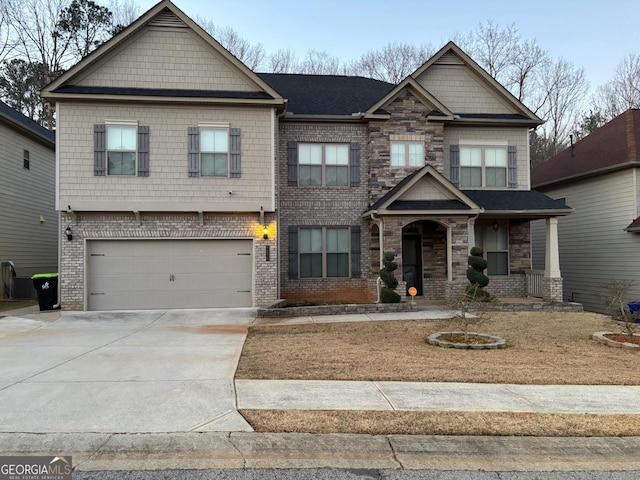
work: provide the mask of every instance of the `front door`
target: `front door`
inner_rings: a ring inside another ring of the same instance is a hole
[[[412,286],[416,288],[418,297],[423,295],[423,291],[422,252],[422,238],[420,234],[416,233],[403,235],[402,248],[402,267],[403,279],[406,283],[407,290]]]

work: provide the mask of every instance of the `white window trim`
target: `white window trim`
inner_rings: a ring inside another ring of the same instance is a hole
[[[106,119],[105,122],[105,176],[126,177],[137,176],[138,172],[138,133],[139,121],[135,120]],[[126,175],[118,174],[109,174],[109,158],[108,137],[109,126],[124,126],[135,127],[136,131],[135,136],[135,158],[134,173]]]
[[[350,227],[337,225],[337,226],[330,225],[328,226],[305,226],[299,227],[298,234],[299,242],[301,237],[301,231],[304,230],[320,229],[322,238],[322,247],[321,251],[314,252],[310,251],[303,251],[299,246],[298,251],[298,263],[299,267],[298,278],[303,279],[339,279],[352,278],[351,273],[351,231]],[[301,276],[301,259],[303,254],[322,254],[322,277],[305,277]],[[327,255],[332,253],[347,254],[348,270],[348,276],[327,276]],[[346,230],[348,238],[348,246],[346,252],[331,252],[327,250],[327,229],[337,229]]]
[[[200,134],[203,129],[216,130],[227,130],[227,176],[219,175],[202,175],[202,153],[221,153],[223,152],[215,152],[203,151],[200,143],[199,148],[200,177],[207,178],[229,178],[230,172],[230,147],[231,149],[230,140],[230,123],[220,122],[199,122],[198,126]],[[201,142],[201,137],[200,135],[199,142]]]
[[[482,165],[480,166],[481,170],[481,186],[466,186],[462,185],[462,168],[479,168],[462,165],[461,152],[460,154],[459,167],[460,171],[459,176],[460,188],[465,189],[507,189],[509,185],[509,145],[508,141],[498,140],[460,140],[458,143],[459,147],[475,147],[479,148],[488,147],[504,147],[506,151],[506,156],[507,162],[505,168],[505,186],[486,186],[486,168],[484,154],[481,159]]]
[[[389,166],[392,168],[402,168],[406,167],[415,168],[421,168],[426,164],[425,153],[424,140],[420,139],[416,140],[398,140],[390,139],[390,149]],[[409,146],[412,144],[420,144],[422,147],[422,161],[420,165],[409,165]],[[404,163],[400,165],[393,164],[391,158],[392,144],[403,144],[405,148],[404,157]]]
[[[320,145],[322,153],[321,164],[318,165],[321,167],[321,185],[304,185],[300,183],[300,177],[299,170],[301,165],[310,165],[308,164],[301,164],[298,156],[298,162],[297,166],[298,170],[298,186],[306,188],[319,188],[323,187],[334,188],[344,188],[349,187],[350,182],[349,175],[351,165],[350,152],[350,144],[347,142],[312,142],[305,141],[297,143],[298,155],[299,153],[301,145]],[[347,147],[347,165],[327,165],[326,160],[326,152],[325,147],[335,145]],[[327,175],[326,170],[327,166],[337,166],[347,168],[347,183],[344,185],[327,185],[326,180]]]

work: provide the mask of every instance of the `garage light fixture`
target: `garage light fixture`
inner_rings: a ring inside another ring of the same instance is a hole
[[[66,230],[65,228],[65,233],[68,241],[71,241],[73,237],[72,232],[70,226],[67,226]]]
[[[268,240],[268,227],[265,225],[263,228],[263,239]]]

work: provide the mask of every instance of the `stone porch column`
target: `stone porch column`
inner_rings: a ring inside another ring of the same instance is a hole
[[[557,232],[558,221],[558,217],[551,217],[546,219],[546,241],[545,264],[545,269],[542,288],[543,300],[549,302],[563,302],[563,284],[561,276],[559,260],[559,254],[558,231]]]

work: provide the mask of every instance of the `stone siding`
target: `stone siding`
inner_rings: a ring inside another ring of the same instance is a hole
[[[278,298],[277,268],[278,256],[275,235],[270,235],[268,241],[262,238],[263,233],[256,214],[204,214],[202,225],[198,213],[141,213],[139,221],[133,213],[78,213],[73,215],[63,212],[60,225],[61,245],[61,266],[60,277],[61,305],[64,310],[85,310],[85,239],[215,239],[254,238],[254,306],[270,304]],[[265,214],[265,223],[271,225],[270,230],[275,231],[275,214]],[[72,227],[73,239],[68,241],[64,232],[67,226]],[[270,246],[270,261],[266,260],[266,245]]]
[[[369,178],[370,194],[369,203],[374,203],[383,196],[404,178],[420,167],[391,167],[390,162],[390,142],[394,140],[403,140],[410,139],[415,141],[419,139],[424,142],[425,162],[443,174],[444,156],[444,128],[442,123],[426,122],[424,115],[432,110],[426,106],[407,88],[384,109],[392,115],[392,120],[384,122],[371,122],[368,129],[370,146]]]

